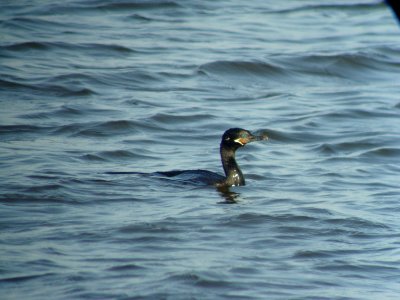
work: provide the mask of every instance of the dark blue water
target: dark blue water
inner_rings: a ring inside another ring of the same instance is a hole
[[[400,290],[400,30],[390,11],[382,2],[365,0],[327,1],[148,1],[94,0],[88,1],[2,1],[0,8],[0,291],[3,299],[399,299]],[[188,184],[177,179],[150,175],[158,171],[201,169],[222,173],[218,148],[222,133],[231,126],[269,133],[269,141],[248,145],[236,154],[248,185],[221,192],[210,186]],[[109,174],[105,172],[140,172],[133,174]]]

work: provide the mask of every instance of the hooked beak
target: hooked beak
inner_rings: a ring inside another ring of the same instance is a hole
[[[248,138],[240,138],[233,140],[243,146],[251,142],[257,141],[268,140],[268,136],[266,134],[256,135],[251,134]]]

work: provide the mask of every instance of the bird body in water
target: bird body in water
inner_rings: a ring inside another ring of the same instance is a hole
[[[131,174],[152,176],[172,178],[173,179],[185,183],[208,185],[212,185],[224,189],[231,186],[240,186],[245,185],[245,178],[235,158],[236,151],[240,148],[251,142],[265,140],[269,138],[265,135],[255,135],[247,130],[239,128],[230,128],[223,134],[220,145],[220,153],[222,165],[225,173],[225,176],[206,170],[178,170],[161,172],[157,172],[149,174],[137,172],[106,172],[106,174]]]
[[[245,185],[245,178],[235,158],[236,151],[240,148],[251,142],[265,140],[269,138],[265,135],[255,135],[244,129],[238,128],[230,128],[223,134],[220,145],[220,153],[222,165],[225,173],[225,176],[212,172],[204,170],[182,170],[163,172],[158,172],[156,173],[168,177],[172,177],[186,181],[196,183],[200,183],[219,187],[240,186]]]

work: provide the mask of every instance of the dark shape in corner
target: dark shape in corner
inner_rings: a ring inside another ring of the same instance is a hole
[[[386,3],[391,7],[397,18],[400,23],[400,1],[398,0],[386,0]]]

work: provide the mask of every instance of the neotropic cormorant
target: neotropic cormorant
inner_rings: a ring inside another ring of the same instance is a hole
[[[211,185],[218,187],[225,187],[245,185],[245,178],[239,166],[236,161],[235,156],[236,150],[251,142],[265,140],[269,138],[265,135],[254,135],[247,130],[239,128],[230,128],[223,134],[220,145],[220,153],[222,165],[225,173],[225,176],[212,172],[204,170],[182,170],[162,172],[155,172],[158,174],[169,177],[174,177],[183,181]]]

